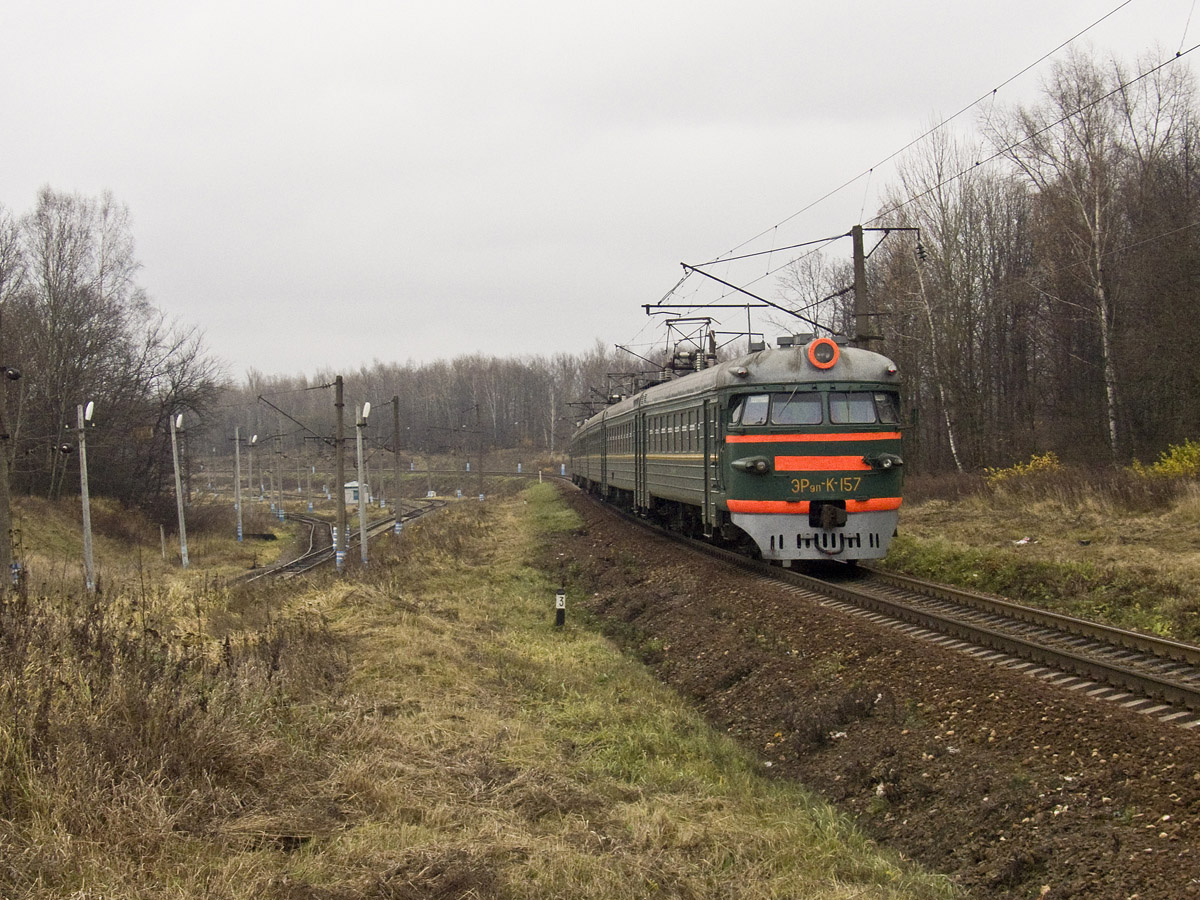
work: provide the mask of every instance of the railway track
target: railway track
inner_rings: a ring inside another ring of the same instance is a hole
[[[1080,692],[1189,728],[1200,726],[1200,648],[1023,606],[1013,602],[866,568],[850,579],[816,577],[784,572],[779,579],[826,596],[825,606],[841,606],[893,624],[910,634],[973,654],[985,661],[1029,674],[1063,689]]]
[[[1114,703],[1188,729],[1200,727],[1200,648],[1028,607],[1005,600],[863,567],[822,576],[784,569],[654,527],[645,521],[604,506],[621,517],[701,553],[720,559],[826,606],[867,617],[908,634],[1041,679],[1054,686]]]
[[[334,560],[336,551],[332,545],[332,524],[323,519],[302,514],[289,514],[290,519],[309,525],[309,536],[308,549],[298,557],[289,561],[260,569],[239,577],[236,582],[248,583],[264,578],[287,578],[302,574]],[[446,505],[446,501],[439,499],[422,499],[405,502],[416,505],[395,516],[387,516],[368,523],[367,540],[392,529],[397,522],[404,523],[414,520]],[[347,553],[360,546],[359,533],[355,531],[348,536]]]

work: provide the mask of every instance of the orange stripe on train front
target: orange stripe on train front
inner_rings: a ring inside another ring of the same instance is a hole
[[[727,501],[729,512],[760,514],[808,514],[810,506],[810,501],[762,500],[739,500],[731,499]],[[877,498],[865,500],[846,500],[846,511],[852,513],[890,511],[900,508],[903,498]]]
[[[794,434],[728,435],[725,443],[781,443],[804,442],[849,441],[901,440],[901,432],[868,432],[862,433]]]
[[[871,470],[871,466],[865,462],[861,456],[775,456],[774,461],[775,471],[780,472]]]

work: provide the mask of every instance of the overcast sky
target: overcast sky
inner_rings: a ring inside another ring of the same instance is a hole
[[[939,119],[956,112],[1117,7],[1122,0],[906,0],[902,2],[654,2],[401,2],[7,0],[0,14],[0,204],[20,215],[31,210],[39,187],[96,196],[108,189],[131,210],[143,285],[158,308],[205,331],[208,346],[238,379],[250,368],[285,375],[479,352],[500,356],[582,351],[596,342],[646,345],[663,334],[643,313],[680,279],[680,262],[703,263],[766,231],[753,250],[841,233],[875,211],[877,189],[893,181],[888,165],[799,216],[793,214],[890,155]],[[1094,52],[1131,61],[1158,46],[1162,59],[1200,42],[1193,0],[1131,0],[1085,37]],[[1049,64],[1044,63],[997,94],[1001,103],[1029,102]]]

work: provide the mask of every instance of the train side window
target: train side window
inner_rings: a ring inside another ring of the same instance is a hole
[[[729,408],[728,423],[734,425],[739,424],[739,422],[745,398],[743,394],[732,398]]]
[[[874,424],[877,420],[874,394],[868,393],[830,392],[829,397],[830,421],[834,424]]]
[[[774,425],[814,425],[821,424],[823,420],[822,400],[819,394],[813,393],[775,394],[772,399],[771,420]]]
[[[764,425],[768,422],[769,394],[749,395],[743,404],[740,424],[747,426],[755,426]]]
[[[889,424],[899,424],[900,420],[898,395],[891,393],[876,393],[874,397],[880,423]]]

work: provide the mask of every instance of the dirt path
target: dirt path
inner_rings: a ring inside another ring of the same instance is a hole
[[[749,744],[777,776],[801,780],[849,812],[877,839],[949,875],[980,898],[1200,898],[1200,734],[1157,723],[1107,702],[1065,693],[1036,680],[887,632],[857,617],[840,615],[622,525],[572,490],[565,495],[586,521],[586,528],[554,548],[545,565],[556,570],[567,560],[568,587],[626,645],[706,714],[711,722]]]

